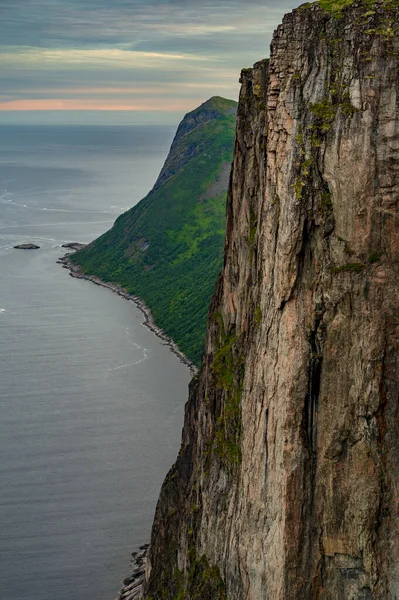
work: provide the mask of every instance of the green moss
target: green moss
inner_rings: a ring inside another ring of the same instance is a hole
[[[219,457],[228,469],[236,467],[241,461],[241,434],[242,430],[241,419],[241,397],[242,389],[233,387],[225,396],[223,406],[223,410],[216,423],[214,444],[213,445],[213,450]]]
[[[310,166],[312,165],[313,161],[313,160],[309,158],[303,162],[301,168],[301,172],[303,177],[307,177],[309,175],[310,171]]]
[[[150,600],[226,600],[225,585],[218,567],[214,565],[210,565],[205,554],[198,558],[194,545],[191,545],[188,551],[188,569],[186,573],[180,570],[176,567],[169,567],[162,573],[162,577],[156,586],[152,586]]]
[[[374,251],[375,252],[370,253],[368,257],[368,260],[369,264],[373,264],[380,261],[380,257],[378,253]]]
[[[300,177],[298,177],[295,182],[294,187],[295,198],[299,200],[300,199],[302,199],[302,190],[305,185],[306,185],[302,178]]]
[[[311,137],[311,145],[312,149],[315,149],[321,147],[322,143],[321,139],[320,139],[319,135],[315,134],[314,133]]]
[[[331,128],[336,116],[339,111],[347,117],[351,117],[360,110],[352,105],[349,99],[349,94],[345,91],[345,87],[341,84],[331,84],[330,95],[335,98],[334,104],[326,96],[321,102],[310,104],[309,108],[315,118],[316,122],[314,127],[317,133],[313,134],[311,143],[312,147],[317,147],[321,145],[320,134],[328,132]]]
[[[332,208],[331,194],[328,192],[324,192],[322,193],[321,202],[323,209],[327,210],[331,208]]]
[[[356,113],[361,111],[361,109],[357,108],[350,103],[351,102],[347,100],[339,104],[340,108],[340,109],[344,114],[348,116],[352,116]]]
[[[304,141],[302,125],[298,127],[298,132],[295,138],[296,142],[300,145],[302,146]]]
[[[334,16],[338,18],[342,17],[342,11],[353,4],[355,0],[318,0],[320,7]],[[398,0],[383,0],[383,4],[386,9],[397,8],[399,4]],[[363,0],[363,4],[366,8],[375,4],[375,0]],[[368,10],[363,16],[371,16],[376,11],[372,10]]]
[[[317,0],[321,8],[335,16],[340,16],[343,9],[352,5],[355,0]]]
[[[310,104],[309,108],[316,118],[324,124],[330,125],[333,121],[335,117],[337,110],[337,106],[334,105],[325,98],[321,102]]]
[[[244,375],[244,363],[236,347],[236,335],[234,330],[228,334],[225,331],[221,314],[216,312],[213,319],[219,324],[220,342],[219,348],[215,350],[211,366],[215,387],[223,391],[222,404],[220,414],[216,420],[214,436],[207,446],[205,471],[209,472],[211,457],[213,453],[218,456],[228,470],[233,470],[241,463],[241,405],[242,383]]]
[[[235,334],[232,334],[225,339],[221,347],[215,352],[211,368],[216,377],[216,383],[217,387],[222,388],[229,391],[232,390],[234,382],[234,363],[232,351],[232,347],[236,340]]]
[[[352,273],[359,273],[363,271],[365,267],[366,266],[362,263],[346,263],[346,264],[339,266],[333,268],[333,273],[347,272]]]
[[[262,321],[262,311],[260,305],[257,305],[254,316],[254,321],[256,325],[260,325]]]
[[[223,408],[221,414],[217,420],[215,428],[215,437],[213,441],[212,450],[221,458],[223,463],[229,468],[238,464],[241,459],[240,443],[241,437],[241,389],[237,388],[236,377],[236,369],[237,365],[234,359],[233,346],[236,341],[236,337],[233,332],[230,336],[225,336],[219,349],[215,352],[213,361],[211,366],[215,379],[215,385],[225,391],[223,402]]]

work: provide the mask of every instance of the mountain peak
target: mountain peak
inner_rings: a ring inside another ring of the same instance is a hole
[[[195,136],[194,133],[198,128],[198,132],[211,121],[216,121],[222,119],[230,119],[235,118],[237,110],[238,103],[233,100],[226,99],[218,96],[213,96],[194,110],[185,115],[178,128],[169,153],[162,170],[154,186],[154,190],[159,188],[170,177],[177,173],[182,164],[187,162],[187,158],[193,158],[201,152],[204,142],[204,137],[201,135]],[[189,134],[193,138],[189,140],[186,138]]]
[[[175,142],[201,124],[220,117],[232,115],[236,115],[238,103],[236,101],[223,98],[219,96],[213,96],[194,110],[185,115],[176,133]]]
[[[188,116],[191,114],[206,110],[210,110],[224,114],[235,114],[237,109],[238,104],[236,101],[228,99],[218,96],[213,96],[202,104],[196,109],[187,115]]]

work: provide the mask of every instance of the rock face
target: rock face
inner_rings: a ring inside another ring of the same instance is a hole
[[[399,598],[399,371],[398,367],[399,317],[398,295],[399,281],[399,143],[398,10],[380,2],[374,5],[354,3],[337,18],[311,3],[287,15],[273,38],[271,58],[243,71],[234,161],[228,202],[224,268],[218,280],[209,313],[206,348],[199,375],[191,384],[180,453],[163,485],[156,512],[148,558],[145,598],[220,600],[395,600]]]

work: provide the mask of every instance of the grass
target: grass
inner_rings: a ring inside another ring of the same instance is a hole
[[[340,17],[344,9],[350,6],[354,3],[354,0],[318,0],[318,4],[319,4],[321,8],[335,16]],[[387,9],[393,8],[397,8],[399,5],[399,0],[384,0],[383,4],[384,4]],[[363,4],[367,7],[371,7],[375,3],[374,0],[363,0]]]

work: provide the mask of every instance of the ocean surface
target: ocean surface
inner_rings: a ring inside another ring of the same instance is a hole
[[[54,127],[0,126],[0,600],[114,600],[122,580],[129,572],[130,553],[149,540],[151,524],[160,485],[178,450],[190,371],[142,324],[143,316],[132,303],[90,283],[72,278],[55,260],[64,253],[60,246],[67,241],[88,242],[110,227],[117,216],[144,196],[153,185],[172,141],[174,127]],[[36,242],[41,250],[27,251],[13,249],[15,243]]]

